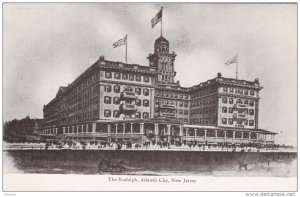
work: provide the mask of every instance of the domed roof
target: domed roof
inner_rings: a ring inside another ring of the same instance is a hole
[[[165,44],[169,45],[169,41],[165,38],[162,36],[159,37],[159,38],[155,40],[155,45],[158,44]]]

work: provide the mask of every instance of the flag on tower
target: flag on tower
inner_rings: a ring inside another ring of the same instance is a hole
[[[156,14],[154,18],[153,17],[151,21],[152,29],[157,23],[162,21],[162,12],[163,8],[161,6],[161,10]]]
[[[115,48],[119,46],[127,44],[127,34],[125,37],[121,39],[114,43],[113,44],[114,49]]]
[[[238,55],[235,56],[229,60],[225,62],[226,67],[227,66],[234,63],[237,63],[238,59]]]

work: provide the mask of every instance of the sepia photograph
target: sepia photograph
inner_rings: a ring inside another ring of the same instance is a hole
[[[2,167],[3,173],[3,191],[297,191],[297,127],[297,56],[297,3],[128,3],[2,3],[3,59],[3,109]]]

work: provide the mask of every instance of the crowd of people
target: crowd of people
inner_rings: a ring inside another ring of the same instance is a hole
[[[98,149],[121,150],[145,150],[143,149],[150,150],[191,150],[196,151],[194,150],[203,151],[229,151],[236,152],[234,151],[245,152],[256,152],[272,150],[277,150],[276,146],[269,147],[265,146],[260,146],[256,144],[237,144],[215,143],[200,143],[196,141],[191,141],[187,142],[187,141],[182,142],[178,141],[172,143],[165,141],[158,141],[157,143],[149,141],[145,141],[142,143],[133,143],[131,140],[125,141],[110,142],[104,141],[93,141],[89,142],[79,141],[81,142],[75,141],[69,141],[71,140],[63,142],[49,141],[45,143],[45,150],[52,149],[73,149],[77,150],[94,149]]]

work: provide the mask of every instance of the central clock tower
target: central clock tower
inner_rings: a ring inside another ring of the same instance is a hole
[[[174,83],[175,79],[176,72],[174,70],[174,63],[176,55],[175,52],[170,53],[169,50],[169,41],[165,38],[161,36],[155,41],[154,48],[154,54],[149,54],[149,66],[151,67],[155,67],[155,68],[158,73],[158,75],[157,82],[170,83]]]

